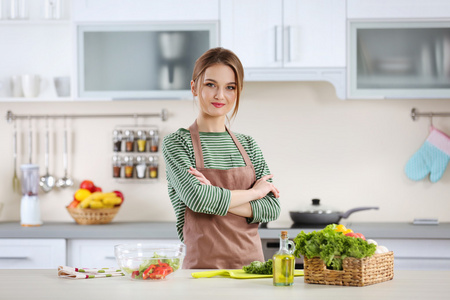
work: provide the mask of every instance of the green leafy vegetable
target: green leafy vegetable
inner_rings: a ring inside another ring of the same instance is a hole
[[[336,224],[332,224],[317,232],[306,233],[303,231],[297,235],[294,239],[296,246],[294,253],[295,257],[300,257],[300,253],[309,259],[313,257],[320,257],[327,266],[335,270],[342,270],[342,260],[348,257],[362,258],[365,257],[372,256],[376,249],[376,245],[367,243],[364,239],[346,236],[341,232],[335,231]]]
[[[269,275],[273,274],[273,263],[272,259],[270,259],[266,262],[254,261],[249,264],[251,265],[243,266],[242,270],[243,269],[246,273],[255,274],[265,274]]]

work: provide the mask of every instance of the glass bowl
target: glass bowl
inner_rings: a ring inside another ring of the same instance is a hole
[[[144,280],[151,281],[166,280],[174,277],[175,273],[182,268],[183,260],[185,256],[186,249],[183,243],[166,244],[160,243],[139,244],[121,244],[115,246],[115,257],[118,264],[125,276],[133,280]]]

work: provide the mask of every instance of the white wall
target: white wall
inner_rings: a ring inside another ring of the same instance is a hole
[[[282,213],[278,222],[289,222],[289,211],[310,203],[310,199],[317,197],[325,204],[344,210],[360,206],[380,206],[380,211],[366,211],[353,214],[348,220],[356,222],[367,221],[379,222],[388,221],[410,222],[416,217],[434,217],[443,222],[450,222],[450,169],[437,184],[426,180],[414,182],[407,178],[403,170],[407,161],[419,148],[427,137],[429,121],[426,117],[413,122],[410,116],[411,108],[416,107],[419,111],[450,112],[450,100],[340,100],[336,97],[333,86],[324,82],[299,82],[295,83],[246,83],[238,117],[232,126],[232,130],[251,135],[258,141],[281,192]],[[126,200],[114,221],[174,221],[175,217],[167,193],[163,165],[159,182],[152,184],[118,184],[111,177],[111,158],[112,154],[111,133],[114,126],[122,124],[133,124],[134,120],[122,119],[77,119],[70,122],[71,136],[70,175],[79,182],[84,179],[91,179],[105,190],[120,189],[125,194]],[[168,122],[152,119],[145,120],[146,124],[157,124],[164,135],[191,124],[196,116],[198,108],[190,101],[120,101],[122,102],[0,103],[0,115],[5,116],[8,109],[18,114],[146,113],[158,112],[163,108],[167,108],[170,114]],[[11,183],[13,174],[12,143],[13,126],[3,118],[0,122],[1,153],[0,160],[0,201],[5,204],[0,216],[0,221],[18,221],[20,217],[20,196],[12,193]],[[72,220],[65,208],[70,202],[76,188],[39,194],[43,222]],[[53,130],[51,151],[56,157],[51,159],[50,173],[58,177],[62,175],[62,120],[50,121]],[[36,132],[34,136],[36,144],[33,162],[39,163],[43,175],[45,120],[32,122]],[[27,162],[27,121],[18,122],[19,133],[19,158],[22,163]],[[450,118],[434,118],[435,127],[450,134]]]

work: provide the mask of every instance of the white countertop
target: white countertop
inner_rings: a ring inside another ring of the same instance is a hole
[[[450,292],[450,271],[396,271],[393,280],[373,285],[362,287],[351,287],[305,284],[302,277],[296,277],[292,287],[273,287],[271,278],[255,279],[235,279],[219,277],[197,279],[191,278],[191,273],[198,270],[179,270],[178,276],[166,281],[152,282],[133,281],[124,277],[99,278],[74,280],[59,278],[56,270],[0,270],[0,298],[5,300],[22,299],[62,299],[66,300],[95,299],[206,299],[210,300],[223,299],[298,299],[354,300],[407,299],[448,299]]]

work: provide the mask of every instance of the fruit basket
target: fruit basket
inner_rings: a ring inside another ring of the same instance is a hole
[[[78,224],[85,225],[102,224],[106,224],[111,222],[118,212],[121,206],[110,208],[101,208],[97,209],[85,208],[80,208],[66,207],[69,213],[72,217]]]
[[[316,257],[309,259],[305,257],[304,260],[304,281],[307,283],[332,285],[355,286],[365,286],[382,282],[392,280],[394,276],[394,255],[392,251],[380,254],[374,254],[373,256],[360,259],[349,257],[343,259],[343,270],[333,270],[327,269],[325,264],[320,258]]]

